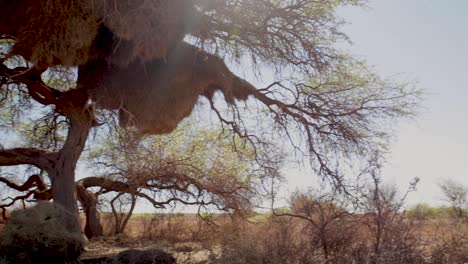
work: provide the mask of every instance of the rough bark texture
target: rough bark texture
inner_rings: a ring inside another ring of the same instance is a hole
[[[103,235],[103,229],[100,220],[99,213],[97,209],[97,198],[95,194],[87,190],[87,188],[94,187],[100,187],[109,191],[113,191],[125,193],[130,193],[135,192],[135,189],[131,188],[128,184],[103,177],[88,177],[78,181],[76,184],[77,194],[78,192],[78,197],[84,209],[86,217],[86,221],[84,231],[87,238],[90,239],[94,237],[98,237]]]
[[[67,138],[63,147],[59,152],[58,158],[52,171],[52,190],[54,201],[68,209],[72,213],[67,225],[70,229],[76,228],[80,228],[78,214],[75,179],[75,173],[77,162],[85,145],[90,129],[92,126],[92,119],[86,108],[68,108],[69,112],[67,114],[70,124]]]
[[[84,209],[86,217],[86,221],[84,230],[85,236],[89,239],[96,237],[103,236],[103,229],[101,225],[100,220],[99,213],[97,209],[97,199],[96,195],[86,189],[82,182],[78,182],[76,185],[77,190],[78,198],[82,205]]]
[[[52,192],[55,202],[61,205],[70,212],[67,225],[70,231],[80,227],[79,222],[77,200],[76,194],[75,175],[76,166],[79,158],[84,148],[90,130],[94,124],[94,114],[91,108],[87,104],[88,97],[85,91],[81,89],[65,92],[57,102],[57,110],[67,117],[69,125],[66,140],[62,148],[57,154],[57,158],[52,169],[48,173],[51,179],[52,185]]]
[[[14,148],[10,149],[0,150],[0,166],[12,166],[26,164],[33,165],[46,171],[52,168],[54,161],[56,157],[56,153],[45,150],[32,148]]]

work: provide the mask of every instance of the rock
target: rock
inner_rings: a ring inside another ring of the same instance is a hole
[[[175,264],[176,262],[175,258],[171,255],[163,251],[157,249],[141,250],[137,250],[133,249],[131,250],[127,250],[120,253],[115,257],[113,264]]]
[[[141,250],[131,249],[122,252],[113,257],[104,257],[89,259],[85,259],[81,260],[81,264],[175,264],[176,262],[175,258],[171,255],[163,251],[156,249]]]

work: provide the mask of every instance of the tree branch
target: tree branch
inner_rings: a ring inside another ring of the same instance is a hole
[[[91,176],[93,177],[87,177],[82,179],[77,182],[77,185],[79,185],[86,189],[92,187],[99,187],[105,189],[110,192],[110,191],[121,192],[129,193],[131,194],[136,192],[136,188],[132,188],[129,184],[116,180],[111,179],[107,177]]]
[[[41,76],[42,72],[35,68],[18,67],[13,69],[9,68],[3,64],[0,64],[0,75],[6,76],[10,80],[15,83],[22,83],[26,85],[28,90],[29,95],[35,100],[41,104],[46,105],[57,104],[59,97],[64,93],[48,86],[42,81]]]
[[[36,186],[38,190],[43,191],[47,190],[47,186],[42,178],[43,177],[37,174],[33,174],[35,175],[30,176],[27,181],[23,184],[19,185],[3,177],[0,177],[0,182],[4,183],[9,187],[18,191],[24,191],[28,190],[33,187]]]
[[[30,165],[33,165],[37,167],[46,171],[49,171],[52,167],[57,157],[57,153],[45,150],[33,148],[15,148],[9,149],[0,150],[0,166]]]
[[[6,222],[7,218],[6,213],[6,209],[14,205],[17,201],[21,200],[24,204],[25,199],[28,199],[32,194],[35,199],[40,200],[52,200],[52,195],[51,190],[44,181],[42,176],[37,174],[33,174],[35,175],[30,176],[27,181],[23,184],[19,185],[3,177],[0,177],[0,182],[4,183],[9,187],[17,191],[21,192],[28,191],[25,195],[20,195],[13,198],[6,198],[12,200],[6,204],[0,204],[0,209],[2,212],[2,217]],[[36,186],[36,189],[30,189]]]

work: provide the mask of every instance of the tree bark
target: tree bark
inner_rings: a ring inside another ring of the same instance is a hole
[[[66,107],[60,107],[66,111],[64,114],[68,117],[69,125],[68,134],[65,142],[63,148],[59,151],[57,160],[53,168],[50,173],[52,184],[52,191],[55,202],[63,206],[69,213],[66,225],[69,230],[81,230],[80,226],[76,194],[75,171],[78,160],[84,148],[90,130],[93,125],[94,116],[88,107],[77,107],[74,105],[69,105]]]
[[[42,80],[41,74],[45,70],[34,67],[31,68],[19,67],[12,69],[0,62],[0,77],[5,78],[12,82],[25,84],[31,97],[40,104],[45,105],[54,105],[57,113],[66,117],[69,125],[67,137],[62,149],[58,152],[48,152],[50,151],[31,148],[19,148],[7,150],[0,150],[0,166],[11,166],[25,164],[30,164],[38,167],[46,171],[51,180],[52,186],[52,195],[55,203],[62,205],[68,212],[66,226],[70,231],[81,231],[76,196],[75,173],[77,162],[84,148],[91,127],[95,125],[94,113],[92,107],[88,105],[89,96],[87,92],[87,86],[78,84],[76,89],[72,89],[64,92],[47,86]]]
[[[53,166],[57,157],[57,153],[35,148],[14,148],[12,149],[0,149],[0,166],[13,166],[26,164],[33,165],[37,167],[46,171],[50,170]]]
[[[86,217],[86,221],[84,230],[85,236],[89,239],[96,237],[103,236],[103,229],[100,220],[99,213],[97,209],[97,200],[96,195],[86,189],[82,182],[78,181],[76,185],[78,195],[78,199],[79,199],[84,209]]]
[[[105,189],[109,191],[114,191],[118,192],[131,193],[135,191],[128,184],[103,177],[88,177],[78,181],[76,184],[77,191],[78,193],[78,197],[84,209],[86,216],[86,221],[84,230],[85,234],[88,239],[95,237],[103,236],[103,229],[100,220],[99,213],[97,209],[97,197],[91,192],[87,190],[87,188],[94,187],[100,187]],[[132,208],[135,206],[133,204]]]

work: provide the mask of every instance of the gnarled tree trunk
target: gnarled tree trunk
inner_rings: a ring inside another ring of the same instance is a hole
[[[95,194],[87,190],[83,183],[79,181],[76,185],[78,195],[78,199],[79,199],[84,209],[86,217],[86,221],[84,230],[85,236],[89,239],[96,237],[103,236],[103,229],[100,220],[99,213],[97,209],[97,198]]]
[[[87,190],[87,188],[94,187],[98,187],[106,189],[108,191],[113,191],[121,193],[128,193],[133,195],[135,193],[135,189],[128,184],[123,182],[116,181],[105,177],[87,177],[80,180],[76,183],[76,187],[78,195],[78,198],[82,205],[84,209],[86,216],[86,221],[84,231],[87,238],[89,239],[103,235],[103,229],[100,220],[99,213],[97,209],[97,198],[95,194]],[[132,202],[131,212],[135,206],[136,200],[135,197]],[[128,219],[125,219],[121,226],[124,228]]]
[[[55,202],[61,205],[69,211],[69,215],[67,221],[67,228],[70,230],[82,229],[80,227],[76,193],[75,172],[78,160],[83,150],[91,128],[93,125],[94,118],[93,111],[86,105],[87,95],[79,90],[69,92],[69,96],[73,96],[75,100],[64,100],[68,105],[62,105],[60,108],[68,119],[69,125],[67,137],[62,149],[58,153],[58,157],[51,171],[48,171],[52,184],[52,193]]]

